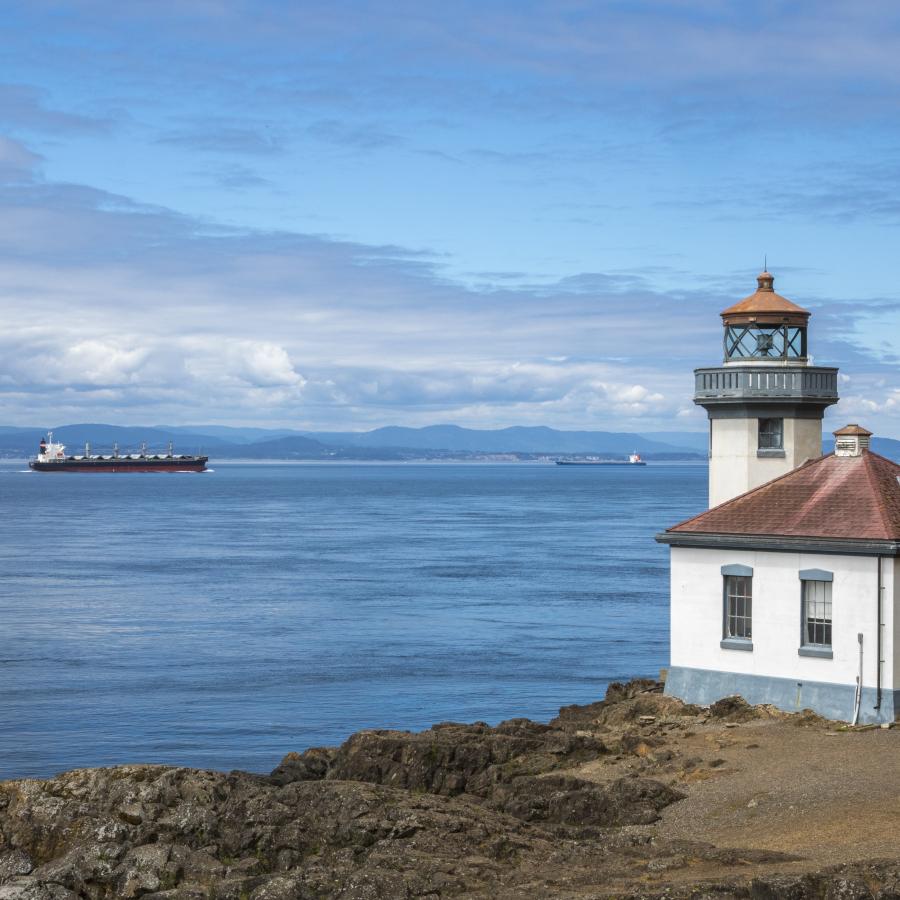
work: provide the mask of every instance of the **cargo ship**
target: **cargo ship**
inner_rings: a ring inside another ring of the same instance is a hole
[[[556,460],[556,465],[573,466],[645,466],[647,465],[636,452],[629,455],[628,460],[608,460],[593,458],[580,459],[576,460],[570,459],[564,459]]]
[[[117,443],[111,455],[92,454],[90,444],[85,445],[84,455],[66,456],[64,444],[54,442],[52,432],[46,438],[41,439],[37,457],[29,461],[29,468],[34,471],[45,472],[110,472],[114,473],[131,472],[202,472],[206,470],[207,456],[193,455],[174,455],[171,441],[166,454],[148,454],[145,443],[139,453],[120,454]]]

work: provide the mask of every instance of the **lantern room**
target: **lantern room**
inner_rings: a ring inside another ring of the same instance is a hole
[[[807,331],[810,312],[774,292],[774,277],[765,270],[757,277],[758,287],[755,293],[738,302],[721,313],[725,330],[724,337],[724,364],[739,364],[780,363],[805,365],[807,361]]]

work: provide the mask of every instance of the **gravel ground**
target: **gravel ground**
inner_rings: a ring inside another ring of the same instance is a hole
[[[649,748],[646,758],[629,755],[589,763],[576,770],[579,776],[600,782],[628,773],[652,774],[686,794],[685,799],[666,808],[655,825],[630,829],[663,841],[703,841],[721,848],[781,852],[798,858],[796,863],[741,865],[743,875],[775,871],[791,873],[839,864],[900,857],[900,728],[857,730],[813,717],[784,716],[773,711],[772,716],[733,724],[711,718],[675,721],[661,717],[641,731],[661,746]],[[735,873],[733,864],[705,861],[665,873],[666,882],[726,877]],[[663,764],[653,761],[671,753],[674,758]]]
[[[707,778],[693,782],[685,790],[688,798],[664,811],[657,830],[668,837],[705,840],[723,846],[762,848],[794,854],[827,865],[865,858],[897,856],[900,845],[900,729],[838,732],[830,724],[800,727],[785,721],[761,721],[742,724],[738,729],[708,727],[682,740],[682,753],[724,759]]]

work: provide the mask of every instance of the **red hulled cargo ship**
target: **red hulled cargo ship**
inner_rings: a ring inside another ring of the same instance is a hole
[[[113,473],[134,472],[202,472],[206,470],[207,456],[175,455],[170,442],[167,454],[149,454],[143,444],[140,453],[121,455],[116,444],[111,455],[93,454],[88,443],[83,455],[66,456],[64,444],[54,443],[51,432],[47,439],[41,438],[38,456],[29,461],[29,469],[42,472],[109,472]]]

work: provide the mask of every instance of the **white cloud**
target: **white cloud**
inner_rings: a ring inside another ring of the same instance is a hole
[[[243,376],[249,383],[259,387],[270,386],[294,385],[302,386],[306,380],[295,371],[288,354],[283,347],[267,342],[248,342],[243,348],[244,369]]]
[[[181,340],[176,343],[182,353],[186,372],[199,383],[226,385],[236,388],[274,388],[285,387],[302,388],[306,381],[295,369],[288,353],[283,346],[269,341],[237,339],[225,336],[214,337],[206,336]]]
[[[93,385],[119,385],[138,382],[140,371],[148,356],[148,349],[137,347],[127,347],[104,341],[92,339],[80,341],[67,348],[65,354],[59,362],[59,375],[70,383],[87,383]]]

